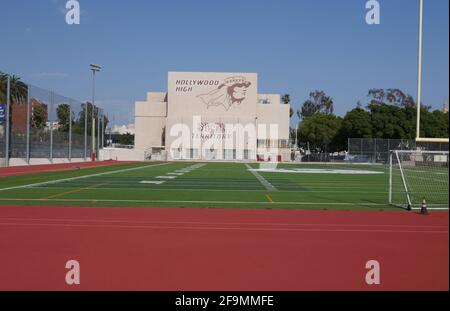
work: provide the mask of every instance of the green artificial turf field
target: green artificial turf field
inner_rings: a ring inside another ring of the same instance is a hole
[[[57,172],[5,177],[0,178],[0,205],[54,205],[77,206],[154,207],[252,208],[273,209],[352,209],[399,210],[388,205],[388,186],[389,176],[388,167],[380,165],[302,164],[279,164],[276,172],[259,171],[260,164],[228,163],[199,163],[178,162],[174,163],[140,163]]]

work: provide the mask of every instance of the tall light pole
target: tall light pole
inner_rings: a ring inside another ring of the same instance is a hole
[[[91,70],[93,74],[93,78],[92,99],[92,130],[91,134],[92,138],[92,153],[91,160],[95,162],[96,157],[95,138],[95,76],[96,72],[100,72],[101,70],[101,66],[93,64],[90,65],[90,70]]]
[[[416,139],[420,139],[420,123],[421,97],[422,63],[422,43],[423,9],[423,0],[419,0],[419,27],[418,50],[418,69],[417,92],[417,110]]]

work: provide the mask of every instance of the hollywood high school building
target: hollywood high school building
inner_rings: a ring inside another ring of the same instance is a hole
[[[168,72],[168,92],[148,92],[146,101],[136,101],[135,106],[135,151],[142,152],[144,158],[160,160],[228,160],[232,161],[247,160],[271,160],[290,161],[289,136],[290,106],[281,103],[280,94],[258,94],[258,82],[256,73],[213,73],[191,72]]]

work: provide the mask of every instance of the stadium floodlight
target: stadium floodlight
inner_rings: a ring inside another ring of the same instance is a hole
[[[93,73],[101,71],[102,67],[98,65],[94,64],[90,64],[90,69],[93,71],[95,72]]]
[[[449,210],[449,204],[448,182],[449,178],[449,151],[443,151],[403,150],[396,150],[391,152],[390,156],[389,175],[389,204],[408,209],[408,210],[421,208],[422,203],[426,202],[430,209],[440,209]]]

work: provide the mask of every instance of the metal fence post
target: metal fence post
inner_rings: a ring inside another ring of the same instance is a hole
[[[70,100],[69,107],[69,133],[68,150],[68,159],[70,163],[72,159],[72,100]]]
[[[104,123],[105,119],[103,113],[102,116],[102,120],[101,135],[101,147],[103,150],[104,146],[104,132],[105,128]]]
[[[362,157],[363,154],[363,139],[360,139],[360,148],[361,146],[360,153]]]
[[[392,188],[393,184],[392,184],[393,164],[393,155],[390,151],[389,154],[389,196],[388,200],[389,204],[392,204],[392,193],[393,189]]]
[[[30,164],[30,127],[31,109],[31,95],[30,97],[31,91],[31,85],[27,85],[27,111],[26,130],[26,158],[27,164]]]
[[[7,80],[7,84],[6,97],[7,95],[6,104],[6,129],[5,148],[5,166],[8,167],[9,165],[9,158],[10,130],[10,77],[8,74]]]
[[[52,118],[52,114],[54,103],[54,95],[53,91],[51,91],[50,96],[50,111],[48,114],[48,118],[50,129],[50,162],[53,162],[53,129]]]
[[[99,108],[97,108],[97,147],[96,145],[97,149],[96,154],[98,160],[100,148],[100,122],[101,118],[100,117],[101,113],[101,109]]]
[[[91,137],[92,141],[91,148],[91,161],[94,161],[94,155],[97,156],[95,148],[96,149],[95,145],[96,133],[95,125],[96,121],[95,116],[95,107],[96,106],[92,105],[92,121]]]
[[[377,140],[375,137],[374,142],[374,163],[378,162],[377,161]]]
[[[88,114],[87,109],[88,111],[88,105],[86,101],[85,106],[85,111],[84,134],[84,161],[87,161],[87,124]]]

